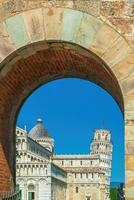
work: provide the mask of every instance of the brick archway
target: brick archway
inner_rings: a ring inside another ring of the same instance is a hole
[[[24,12],[6,19],[0,25],[0,106],[0,140],[1,144],[0,159],[0,174],[1,180],[0,191],[9,191],[13,186],[15,175],[15,135],[14,131],[16,118],[18,111],[24,100],[28,97],[31,92],[45,82],[64,77],[77,77],[89,80],[98,84],[109,92],[115,99],[118,103],[122,111],[125,115],[125,141],[126,147],[125,151],[126,155],[126,190],[127,200],[134,197],[132,192],[133,188],[134,178],[134,150],[133,146],[134,142],[134,135],[133,131],[134,125],[134,73],[133,75],[134,68],[133,61],[134,53],[132,48],[123,37],[112,28],[104,22],[88,14],[75,10],[64,8],[39,8]]]

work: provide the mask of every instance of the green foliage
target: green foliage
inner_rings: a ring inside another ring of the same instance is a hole
[[[111,188],[110,191],[110,200],[117,200],[117,188]]]

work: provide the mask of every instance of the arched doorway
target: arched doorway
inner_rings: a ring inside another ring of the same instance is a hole
[[[132,62],[133,54],[133,50],[123,38],[114,30],[104,22],[90,15],[74,10],[63,8],[38,8],[40,9],[30,10],[6,19],[0,26],[1,33],[0,35],[1,39],[0,54],[1,63],[0,84],[0,123],[1,159],[0,163],[1,169],[0,175],[2,180],[0,190],[8,191],[13,187],[13,183],[15,179],[15,125],[17,114],[22,103],[30,94],[34,90],[41,85],[46,82],[64,77],[77,77],[88,80],[98,84],[109,92],[115,99],[124,113],[124,106],[125,108],[126,134],[125,140],[126,142],[126,183],[128,194],[131,193],[133,180],[132,178],[134,173],[133,170],[134,165],[130,163],[133,159],[133,130],[132,132],[133,124],[133,73],[133,66]],[[56,29],[52,29],[54,25]]]
[[[28,187],[28,195],[27,193],[28,197],[28,200],[35,200],[36,196],[35,198],[35,186],[33,184],[29,184]]]

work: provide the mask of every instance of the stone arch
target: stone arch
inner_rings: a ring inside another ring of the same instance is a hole
[[[42,178],[38,180],[38,183],[42,184],[46,184],[47,180],[44,178]]]
[[[25,180],[22,178],[18,178],[18,184],[22,185],[23,183],[24,185]]]
[[[34,185],[34,187],[37,183],[37,181],[35,179],[31,178],[30,177],[27,181],[27,185]]]
[[[8,18],[0,23],[0,92],[0,130],[1,152],[0,156],[2,159],[0,171],[3,182],[2,182],[0,190],[9,190],[13,184],[15,176],[15,160],[14,151],[15,144],[14,135],[15,122],[18,111],[23,102],[33,90],[34,90],[42,84],[52,80],[64,77],[77,77],[93,81],[105,89],[115,98],[123,112],[125,111],[126,133],[125,137],[126,145],[126,185],[128,185],[127,190],[131,192],[133,180],[128,177],[134,177],[134,164],[130,164],[134,159],[132,155],[134,152],[133,146],[134,142],[133,130],[134,122],[134,80],[134,63],[133,65],[134,52],[132,48],[122,36],[115,30],[108,25],[103,21],[86,13],[71,9],[57,7],[45,8],[41,7],[23,12]],[[3,165],[6,166],[3,172]],[[5,178],[5,171],[6,170],[7,175]],[[8,153],[10,148],[11,155]]]

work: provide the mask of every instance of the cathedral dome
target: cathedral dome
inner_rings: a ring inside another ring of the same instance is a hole
[[[43,125],[42,119],[40,118],[37,119],[37,124],[31,129],[28,135],[33,139],[38,139],[51,138],[47,130]]]

